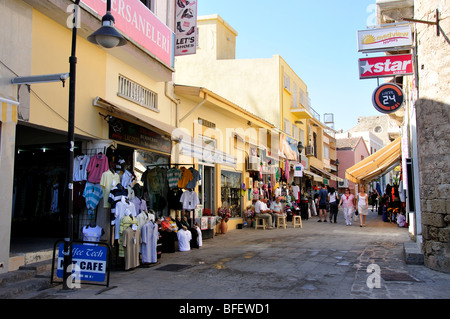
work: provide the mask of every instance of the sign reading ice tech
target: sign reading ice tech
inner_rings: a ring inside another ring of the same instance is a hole
[[[381,85],[374,91],[372,101],[374,106],[379,112],[387,114],[395,112],[401,107],[404,101],[404,94],[401,88],[397,85],[393,83],[386,83]]]
[[[413,62],[411,53],[404,55],[397,55],[378,57],[365,58],[359,59],[359,69],[360,79],[364,79],[381,77],[385,77],[399,75],[408,75],[413,74]]]

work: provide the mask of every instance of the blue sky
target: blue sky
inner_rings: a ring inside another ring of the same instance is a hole
[[[363,54],[357,52],[357,32],[374,23],[374,8],[375,0],[347,0],[343,1],[327,0],[308,1],[302,0],[282,0],[278,1],[260,0],[228,0],[224,1],[212,0],[198,0],[198,15],[218,14],[238,32],[236,59],[261,58],[269,58],[278,53],[307,85],[313,108],[321,115],[322,123],[324,113],[334,113],[335,130],[347,130],[355,126],[359,116],[382,115],[373,108],[371,100],[373,91],[377,88],[377,79],[359,80],[358,59],[363,58]]]

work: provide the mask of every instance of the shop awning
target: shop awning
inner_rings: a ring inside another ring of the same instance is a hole
[[[373,154],[346,170],[346,178],[355,183],[359,183],[368,182],[376,178],[394,167],[401,159],[401,136],[394,141]]]
[[[303,173],[312,177],[314,181],[321,182],[323,182],[323,177],[316,174],[308,170],[303,170]]]
[[[331,176],[331,173],[324,170],[311,165],[311,169],[312,168],[317,171],[321,173],[322,174],[327,175],[323,177],[328,178],[332,177]]]
[[[177,128],[169,124],[160,121],[131,109],[108,101],[97,96],[94,100],[93,105],[104,109],[111,113],[119,115],[126,118],[130,118],[138,123],[151,126],[151,128],[165,135],[171,136],[173,131]]]
[[[192,157],[206,163],[217,164],[235,167],[237,164],[237,158],[232,156],[204,143],[198,139],[188,139],[184,138],[179,141],[180,149],[180,154]]]
[[[336,181],[338,182],[342,182],[345,180],[335,175],[331,174],[330,175],[330,180]]]
[[[6,96],[0,94],[1,117],[1,122],[5,123],[9,122],[13,122],[17,123],[18,119],[18,110],[19,102],[15,101],[12,99]]]

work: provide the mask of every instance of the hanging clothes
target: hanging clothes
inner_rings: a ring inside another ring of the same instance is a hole
[[[191,168],[189,169],[192,175],[192,179],[187,183],[186,188],[189,189],[194,189],[197,185],[197,184],[200,179],[200,175],[199,171],[193,168]]]
[[[120,231],[123,226],[122,225],[122,220],[126,217],[135,217],[135,212],[136,214],[135,208],[133,203],[129,202],[127,198],[124,195],[121,200],[116,204],[115,217],[116,224],[115,231],[115,239],[119,239],[120,237]],[[133,220],[137,223],[136,219]]]
[[[150,221],[143,225],[141,229],[142,245],[141,244],[142,262],[145,263],[157,263],[157,243],[159,235],[158,230],[158,225]]]
[[[83,195],[85,198],[86,202],[86,206],[88,210],[88,214],[90,219],[92,219],[95,215],[95,210],[97,206],[103,195],[103,189],[101,185],[88,182],[87,181],[84,191]]]
[[[123,247],[123,256],[125,260],[125,270],[137,268],[140,264],[139,259],[139,247],[142,242],[140,232],[138,228],[134,229],[130,227],[123,231],[123,241],[121,247]]]
[[[128,195],[128,191],[119,183],[111,189],[108,198],[108,202],[110,203],[111,207],[111,225],[115,225],[115,220],[116,206],[118,202],[123,198],[121,197],[125,197]],[[119,220],[117,226],[120,222],[120,220]]]
[[[188,169],[184,167],[181,167],[180,169],[182,173],[182,177],[181,178],[178,182],[177,186],[180,188],[186,188],[187,184],[192,180],[193,176],[192,177],[192,172]]]
[[[108,169],[107,171],[103,173],[100,182],[100,184],[103,188],[103,207],[106,208],[111,208],[111,203],[108,201],[111,189],[120,183],[120,176],[119,174]]]
[[[87,180],[91,183],[98,184],[101,180],[102,174],[108,170],[109,170],[109,162],[107,156],[101,153],[98,154],[94,156],[92,156],[89,162],[87,169]]]
[[[131,229],[131,227],[134,232],[138,231],[138,223],[137,219],[132,217],[133,216],[128,215],[121,218],[119,230],[119,257],[124,257],[125,255],[124,244],[126,239],[124,237],[125,231]],[[139,237],[139,241],[140,241],[140,235]],[[138,238],[136,235],[135,238]]]
[[[196,208],[196,207],[199,203],[199,199],[197,193],[191,190],[192,191],[185,191],[182,195],[180,199],[181,204],[182,203],[184,211],[185,210],[192,210]]]
[[[78,156],[74,158],[73,175],[73,180],[74,182],[85,181],[87,180],[87,168],[90,161],[90,157],[86,155],[78,155]]]
[[[175,167],[171,168],[167,171],[167,177],[169,188],[176,188],[178,184],[178,181],[181,179],[182,175],[182,171],[179,169]]]

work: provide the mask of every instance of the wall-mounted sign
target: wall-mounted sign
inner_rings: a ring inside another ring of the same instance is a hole
[[[360,79],[365,79],[398,75],[408,75],[413,74],[413,62],[411,53],[404,55],[396,55],[379,57],[365,58],[359,59],[359,69]]]
[[[176,0],[176,22],[175,45],[175,56],[179,56],[192,54],[196,54],[197,42],[197,0]]]
[[[398,85],[391,83],[386,83],[381,85],[374,91],[372,101],[374,106],[379,112],[387,114],[395,112],[401,107],[404,101],[404,94],[402,90]]]
[[[169,137],[166,137],[153,131],[138,125],[113,117],[113,120],[109,121],[109,138],[118,141],[127,143],[132,145],[139,146],[153,150],[156,150],[165,153],[170,154],[172,147],[172,142]]]
[[[154,55],[163,62],[172,67],[174,66],[174,33],[139,0],[122,0],[111,2],[111,12],[114,17],[116,28]],[[82,0],[82,2],[88,6],[102,17],[106,12],[106,0]]]
[[[393,48],[407,47],[411,47],[413,43],[412,31],[410,25],[400,26],[366,30],[358,31],[358,52],[382,51],[386,51]]]

